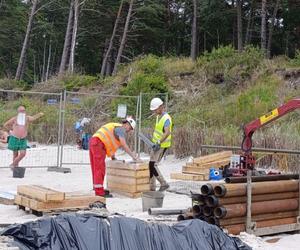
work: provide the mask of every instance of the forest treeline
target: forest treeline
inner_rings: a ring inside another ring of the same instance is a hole
[[[247,46],[259,47],[266,58],[281,55],[295,57],[300,46],[300,0],[146,0],[0,0],[0,78],[8,78],[25,81],[31,83],[46,81],[52,76],[69,72],[104,76],[116,74],[121,64],[130,62],[141,55],[152,54],[159,56],[189,56],[194,60],[203,53],[222,46],[231,45],[241,53]]]

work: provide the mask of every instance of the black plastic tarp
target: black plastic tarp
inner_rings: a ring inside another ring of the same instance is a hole
[[[3,231],[1,235],[8,236],[12,236],[19,247],[24,250],[33,249],[47,249],[52,250],[65,249],[69,250],[73,249],[88,250],[144,250],[210,250],[235,250],[239,249],[244,250],[250,250],[251,248],[245,244],[238,238],[229,236],[216,226],[207,223],[197,219],[182,221],[172,226],[155,223],[148,223],[134,218],[118,217],[101,218],[90,214],[65,214],[54,217],[51,217],[31,222],[11,226]]]

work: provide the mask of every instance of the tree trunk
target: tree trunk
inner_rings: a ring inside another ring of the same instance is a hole
[[[42,81],[46,80],[45,79],[45,77],[46,71],[45,73],[46,69],[46,48],[47,44],[46,37],[44,37],[45,41],[44,42],[43,59],[42,73],[41,80]]]
[[[79,9],[79,0],[74,0],[74,15],[73,22],[72,37],[70,53],[70,58],[68,70],[72,73],[74,72],[74,68],[75,52],[76,42],[78,27]]]
[[[193,15],[192,32],[191,50],[191,57],[193,61],[195,61],[197,56],[196,52],[197,48],[196,49],[197,43],[197,0],[193,0]]]
[[[277,14],[279,6],[280,0],[276,0],[276,2],[273,13],[272,20],[269,26],[269,34],[268,38],[267,53],[267,58],[270,58],[271,54],[272,39],[274,27],[275,25],[275,21]]]
[[[237,27],[238,43],[238,51],[241,52],[242,52],[243,48],[242,31],[242,0],[237,0]]]
[[[51,39],[49,43],[48,54],[47,65],[46,72],[45,81],[48,81],[49,73],[50,65],[52,50],[51,50],[52,48],[51,43]]]
[[[232,26],[232,44],[235,49],[235,32],[236,22],[234,19]],[[235,5],[235,0],[232,0],[231,7],[232,7],[232,11],[234,11]]]
[[[114,67],[113,71],[113,75],[115,75],[117,72],[118,67],[120,63],[121,57],[125,46],[127,35],[129,25],[131,17],[131,15],[133,7],[134,0],[130,0],[128,13],[126,19],[123,35],[122,37],[120,46],[118,52]]]
[[[266,6],[267,0],[262,0],[261,17],[261,48],[264,54],[266,55]]]
[[[26,32],[25,37],[23,44],[21,53],[15,77],[16,80],[21,80],[22,78],[23,70],[25,66],[26,54],[29,44],[29,39],[32,28],[33,19],[34,17],[38,1],[39,0],[33,0],[32,5],[31,12],[30,14]]]
[[[253,12],[255,1],[256,0],[252,0],[250,4],[251,4],[250,11],[249,9],[249,14],[247,23],[247,27],[245,39],[245,45],[248,45],[251,41],[251,37],[250,39],[251,35],[252,25],[251,26],[252,22]]]
[[[71,32],[73,21],[73,10],[74,4],[73,0],[71,0],[69,12],[68,22],[66,31],[65,36],[63,51],[61,61],[59,70],[59,74],[62,74],[66,69],[66,65],[68,64],[69,60],[69,55],[71,36],[72,36]]]
[[[120,19],[121,14],[124,0],[121,0],[121,1],[117,15],[114,26],[112,34],[110,40],[109,45],[104,57],[102,64],[101,71],[101,75],[104,76],[105,74],[106,69],[107,65],[107,61],[111,53],[112,47],[113,47],[113,43],[116,33]]]

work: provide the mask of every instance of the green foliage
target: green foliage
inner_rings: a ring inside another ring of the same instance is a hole
[[[15,79],[2,78],[4,79],[0,79],[0,89],[10,90],[15,89],[24,89],[28,86],[27,85],[24,81],[13,80]]]
[[[65,75],[61,80],[65,89],[71,91],[75,91],[79,90],[80,87],[89,87],[97,84],[98,78],[94,76],[84,75],[80,75],[75,74],[71,75]]]
[[[255,69],[257,69],[261,67],[263,60],[263,55],[258,48],[255,48],[251,46],[245,48],[245,49],[242,53],[238,53],[232,46],[228,46],[224,47],[222,46],[217,49],[213,49],[211,53],[205,52],[203,56],[199,57],[197,61],[197,67],[203,69],[207,76],[212,82],[217,83],[233,83],[238,84],[250,78]]]
[[[295,58],[290,60],[290,65],[294,67],[300,67],[300,50],[296,50],[295,54]]]

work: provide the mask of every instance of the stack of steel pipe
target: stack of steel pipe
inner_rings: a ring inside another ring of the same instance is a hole
[[[203,220],[208,222],[208,220],[213,214],[213,210],[212,208],[207,206],[205,202],[205,201],[208,196],[208,195],[212,195],[214,190],[214,186],[213,185],[208,183],[208,184],[202,186],[203,191],[200,192],[203,194],[199,194],[193,193],[192,196],[192,208],[187,212],[185,214],[179,215],[177,219],[178,221],[190,219],[195,219],[195,218]]]
[[[267,227],[288,224],[296,223],[296,219],[298,215],[298,209],[299,185],[298,180],[282,180],[278,181],[258,182],[252,182],[252,204],[251,211],[252,221],[256,223],[257,228]],[[217,225],[228,230],[229,233],[234,234],[238,234],[243,231],[245,231],[247,208],[247,183],[238,183],[236,184],[206,184],[201,187],[202,200],[204,196],[204,203],[200,205],[203,216],[203,219],[209,223]]]
[[[186,213],[178,216],[178,220],[192,219],[197,218],[225,229],[232,234],[238,234],[246,230],[247,196],[247,183],[227,184],[216,184],[206,183],[201,188],[201,194],[192,194],[193,207]],[[283,225],[296,223],[299,211],[298,209],[299,185],[298,180],[278,180],[280,181],[256,182],[252,183],[252,205],[251,212],[252,222],[256,222],[256,227],[259,228]]]

